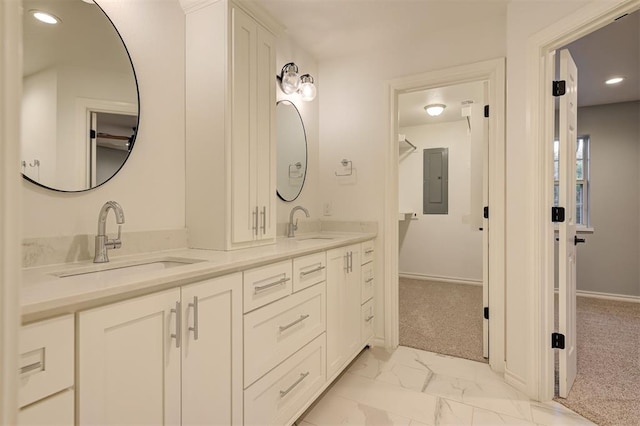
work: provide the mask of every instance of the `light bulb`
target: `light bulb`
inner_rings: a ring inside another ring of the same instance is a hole
[[[298,70],[297,66],[293,63],[289,63],[284,66],[282,70],[281,77],[281,88],[285,94],[290,94],[295,93],[299,89],[301,81],[298,74]]]
[[[615,78],[611,78],[605,81],[605,84],[610,85],[618,84],[624,80],[624,77],[613,77]]]
[[[300,87],[299,92],[301,95],[301,99],[305,101],[311,101],[316,97],[317,91],[316,86],[315,88],[313,77],[308,74],[306,74],[300,77],[302,83]]]
[[[432,104],[424,107],[424,108],[427,113],[428,114],[433,117],[441,115],[446,107],[445,105],[441,104]]]

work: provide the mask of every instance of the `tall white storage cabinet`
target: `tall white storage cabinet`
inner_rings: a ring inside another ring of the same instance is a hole
[[[198,248],[227,250],[272,243],[275,237],[276,218],[275,121],[276,88],[275,35],[280,29],[277,23],[256,12],[244,2],[220,1],[185,1],[186,28],[186,218],[191,247]]]
[[[234,274],[78,313],[78,424],[242,424],[242,274]]]
[[[334,249],[327,252],[327,274],[326,278],[327,294],[327,376],[330,380],[352,356],[361,349],[360,323],[361,309],[361,247],[359,243],[350,246]]]

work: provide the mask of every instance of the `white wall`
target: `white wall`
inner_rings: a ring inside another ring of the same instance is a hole
[[[390,139],[391,115],[389,109],[389,80],[400,77],[505,56],[505,16],[500,15],[478,20],[472,25],[451,28],[432,37],[417,38],[404,45],[394,46],[393,50],[374,49],[362,51],[357,55],[320,62],[319,87],[321,99],[320,110],[320,201],[331,203],[333,211],[332,219],[341,220],[375,221],[379,223],[379,237],[376,242],[376,276],[384,277],[383,235],[385,171],[387,144],[398,142]],[[384,307],[383,284],[376,287],[376,337],[384,337]],[[356,173],[353,179],[338,178],[333,174],[339,168],[342,157],[352,160]]]
[[[123,169],[107,184],[88,192],[69,194],[44,190],[28,182],[23,181],[23,238],[84,234],[95,233],[98,212],[104,202],[112,199],[118,201],[124,208],[126,220],[123,231],[135,231],[185,228],[185,185],[184,54],[184,14],[177,0],[101,0],[100,4],[118,29],[128,48],[137,74],[140,93],[140,124],[136,145]]]
[[[409,274],[427,277],[446,278],[456,280],[481,282],[483,277],[482,260],[482,232],[472,226],[470,217],[471,197],[471,135],[468,131],[468,123],[464,119],[460,121],[400,128],[400,132],[418,148],[414,151],[402,149],[399,166],[399,203],[401,212],[413,212],[418,214],[414,220],[401,221],[399,231],[400,237],[399,270],[400,274]],[[423,150],[430,148],[448,148],[448,215],[423,215]]]
[[[591,183],[591,222],[595,232],[585,236],[587,243],[578,246],[577,279],[577,288],[582,290],[623,295],[640,296],[640,129],[638,120],[640,116],[640,101],[578,108],[578,135],[590,135],[591,153],[590,169]]]
[[[273,76],[279,75],[283,65],[290,62],[296,63],[301,74],[310,74],[315,79],[315,83],[318,89],[318,94],[314,100],[309,102],[301,101],[299,94],[286,95],[277,87],[277,100],[289,100],[296,106],[302,118],[307,138],[307,173],[302,191],[297,199],[291,202],[284,202],[278,196],[277,207],[277,223],[287,223],[289,219],[289,213],[294,206],[301,205],[310,211],[310,220],[320,219],[321,211],[320,201],[318,196],[319,190],[319,162],[318,111],[320,100],[322,96],[321,81],[318,77],[318,67],[314,58],[287,35],[282,35],[277,39],[276,52],[276,69]],[[297,213],[296,217],[302,223],[305,219],[303,214]]]

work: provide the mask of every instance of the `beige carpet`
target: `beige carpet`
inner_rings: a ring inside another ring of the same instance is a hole
[[[400,345],[482,362],[488,362],[482,355],[482,331],[483,311],[481,286],[446,283],[400,278],[399,283],[399,291]]]
[[[640,425],[640,303],[621,302],[582,297],[577,297],[577,377],[567,399],[557,398],[556,400],[585,417],[602,426],[612,425],[623,426]]]

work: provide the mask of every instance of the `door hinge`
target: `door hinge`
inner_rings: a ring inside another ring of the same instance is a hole
[[[551,347],[554,349],[565,349],[565,335],[558,333],[552,333],[551,338]]]
[[[552,207],[551,217],[551,221],[555,223],[558,222],[564,222],[565,220],[565,208],[563,207]]]
[[[483,311],[484,315],[484,319],[488,320],[489,318],[489,307],[484,307]]]
[[[484,117],[487,118],[490,116],[490,107],[489,105],[485,105],[484,108]]]
[[[483,209],[483,217],[486,219],[490,218],[489,217],[489,207],[487,206],[486,205]]]
[[[95,139],[97,135],[96,136],[96,131],[94,130],[90,130],[90,135],[89,135],[91,139]]]
[[[553,87],[552,92],[554,97],[562,96],[566,94],[566,81],[564,80],[560,80],[558,81],[553,81]]]

